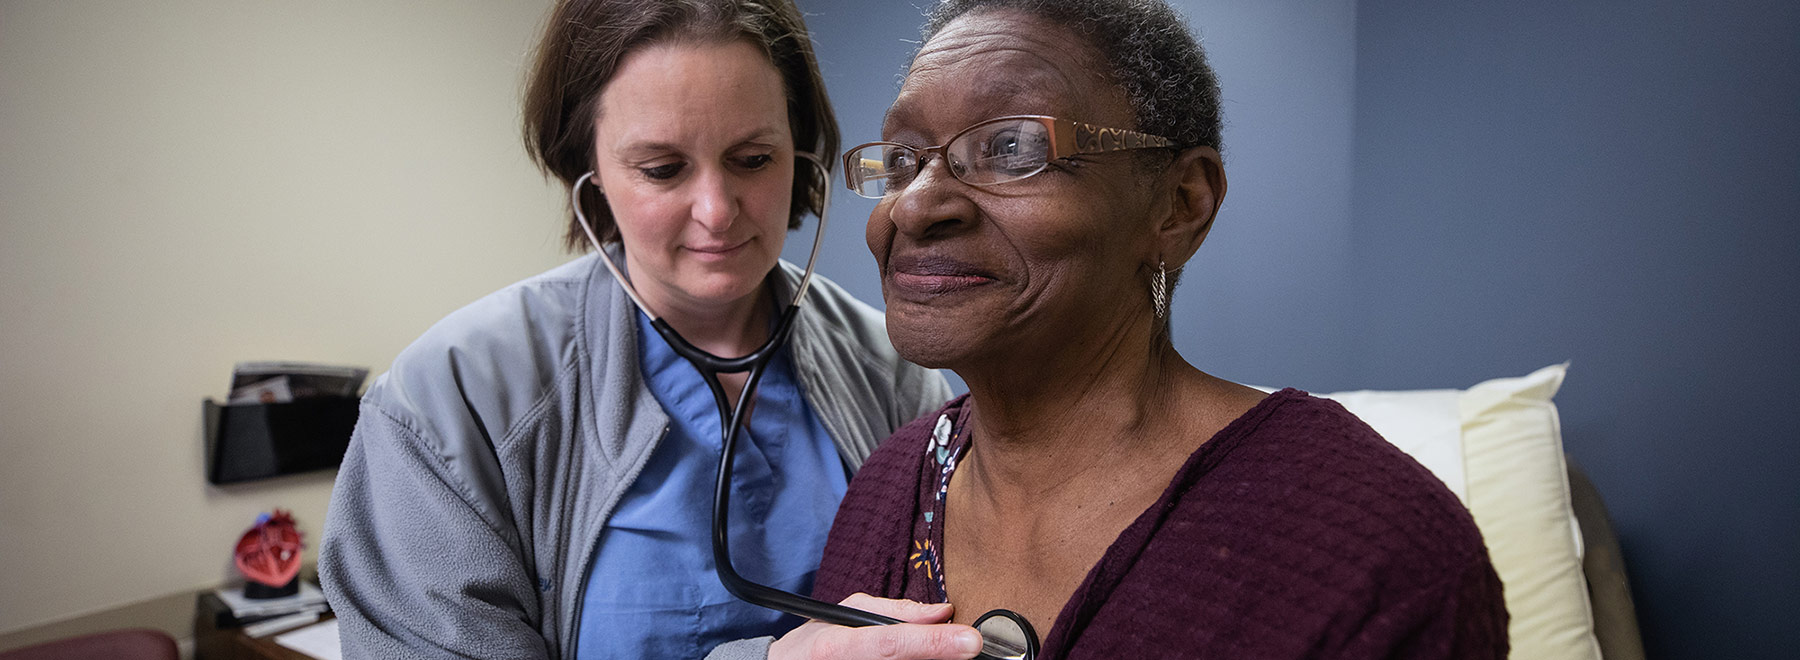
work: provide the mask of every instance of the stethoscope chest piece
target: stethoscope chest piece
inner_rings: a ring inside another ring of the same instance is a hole
[[[996,609],[988,612],[975,621],[974,626],[983,638],[983,647],[978,659],[999,660],[1033,660],[1039,651],[1038,638],[1032,626],[1022,615],[1007,609]]]

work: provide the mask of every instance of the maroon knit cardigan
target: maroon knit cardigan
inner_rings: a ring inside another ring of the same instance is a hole
[[[1313,658],[1506,658],[1507,618],[1501,587],[1470,514],[1437,478],[1339,405],[1292,389],[1272,394],[1192,453],[1160,498],[1120,534],[1067,602],[1045,637],[1039,658],[1217,658],[1230,660]],[[935,590],[906,566],[922,488],[932,488],[937,470],[924,449],[940,413],[957,420],[967,396],[900,429],[875,452],[854,479],[834,522],[815,586],[815,596],[833,603],[854,592],[927,601]]]

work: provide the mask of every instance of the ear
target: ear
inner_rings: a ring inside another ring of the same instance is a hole
[[[1227,182],[1220,154],[1213,147],[1199,146],[1186,149],[1179,153],[1167,171],[1168,205],[1158,224],[1156,241],[1163,261],[1171,271],[1179,269],[1199,248],[1209,233],[1226,191]]]

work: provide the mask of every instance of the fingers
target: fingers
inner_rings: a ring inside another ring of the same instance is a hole
[[[980,634],[969,626],[948,623],[954,608],[948,604],[926,604],[913,601],[880,598],[858,593],[840,601],[843,605],[899,619],[909,623],[851,628],[831,625],[816,621],[810,622],[775,641],[768,650],[770,659],[839,660],[968,660],[981,652]]]
[[[981,651],[981,637],[972,627],[953,624],[906,624],[854,628],[832,627],[822,630],[813,641],[810,657],[816,660],[862,658],[882,660],[928,660],[932,659],[965,660],[972,658]]]
[[[909,600],[891,599],[876,597],[863,593],[856,593],[844,599],[840,604],[850,607],[891,617],[912,623],[927,624],[947,622],[953,614],[953,608],[949,603],[927,604]]]

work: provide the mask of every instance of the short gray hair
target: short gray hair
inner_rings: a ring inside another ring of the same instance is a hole
[[[976,10],[1007,9],[1022,11],[1055,22],[1084,37],[1107,64],[1111,78],[1127,95],[1140,131],[1170,138],[1185,146],[1205,145],[1220,150],[1223,123],[1218,80],[1202,49],[1182,17],[1162,0],[945,0],[930,12],[921,35],[928,41],[955,19]]]

